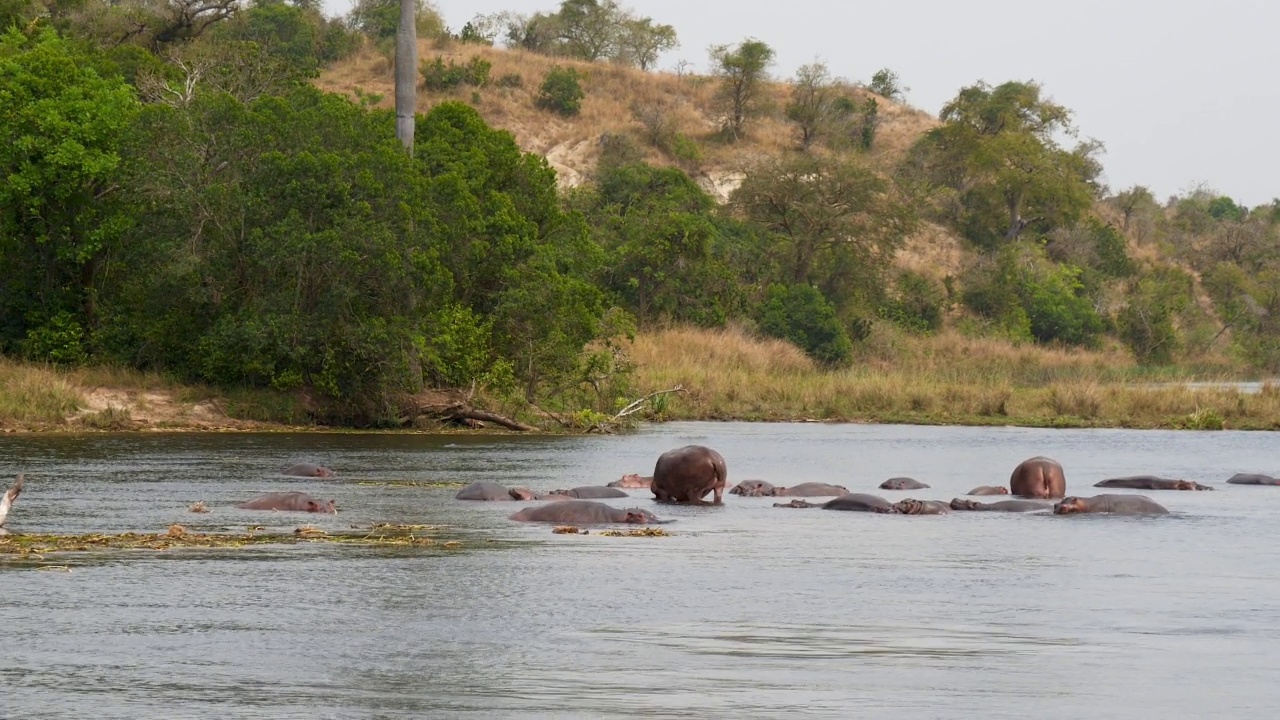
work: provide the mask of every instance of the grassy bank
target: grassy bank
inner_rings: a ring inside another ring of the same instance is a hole
[[[1183,382],[1249,379],[1224,361],[1199,367],[1143,368],[1121,350],[1086,351],[1012,345],[1000,340],[969,338],[951,331],[927,338],[881,329],[860,347],[858,360],[848,369],[824,371],[789,343],[756,338],[739,329],[704,330],[681,328],[640,333],[630,351],[637,366],[637,395],[682,385],[688,392],[659,399],[658,418],[773,421],[816,420],[938,424],[1215,429],[1280,429],[1280,386],[1266,385],[1256,394],[1228,388],[1189,388]],[[155,374],[110,368],[62,370],[0,359],[0,428],[7,430],[137,430],[142,429],[251,430],[290,429],[307,426],[306,413],[297,397],[269,391],[220,392],[211,388],[182,385]]]
[[[1192,380],[1239,380],[1241,376],[1226,365],[1191,368],[1142,368],[1122,351],[1083,351],[1012,345],[1000,340],[967,338],[952,331],[928,338],[880,331],[861,349],[859,359],[847,370],[823,371],[791,344],[756,339],[739,330],[668,329],[638,336],[633,351],[642,392],[682,385],[690,391],[670,401],[662,413],[668,419],[831,420],[941,424],[1218,429],[1280,429],[1280,388],[1271,385],[1254,394],[1219,388],[1190,389],[1175,383]]]

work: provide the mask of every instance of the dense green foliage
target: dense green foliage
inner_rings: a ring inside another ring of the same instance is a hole
[[[824,366],[847,365],[875,323],[890,322],[910,332],[936,332],[957,312],[1014,341],[1082,345],[1123,342],[1142,363],[1160,364],[1223,349],[1251,367],[1280,371],[1280,202],[1252,209],[1205,189],[1161,203],[1139,186],[1100,201],[1095,146],[1057,147],[1071,115],[1027,83],[965,87],[895,173],[871,164],[880,107],[865,91],[841,84],[816,62],[799,72],[786,111],[802,150],[754,163],[726,205],[719,205],[686,171],[644,164],[644,148],[626,132],[604,134],[599,169],[583,186],[562,194],[552,168],[460,102],[443,102],[417,118],[412,156],[395,139],[393,114],[314,89],[307,81],[363,39],[393,36],[399,3],[365,0],[343,23],[325,19],[311,2],[265,0],[218,15],[202,5],[84,2],[43,20],[35,4],[14,0],[0,6],[0,125],[8,142],[0,146],[0,353],[63,364],[114,362],[231,388],[269,388],[301,398],[317,420],[364,425],[399,424],[412,395],[428,388],[482,386],[494,396],[590,414],[613,413],[628,400],[630,364],[620,340],[639,328],[675,323],[714,327],[735,321],[795,343]],[[524,40],[556,54],[649,64],[635,37],[660,29],[604,0],[566,0],[557,14],[528,20]],[[749,40],[712,49],[726,137],[742,137],[764,103],[771,48]],[[954,229],[971,243],[968,266],[947,278],[895,269],[895,258],[923,218]],[[630,106],[644,140],[686,169],[698,164],[697,145],[674,129],[671,106],[650,98]],[[488,85],[490,66],[481,58],[461,66],[438,57],[421,67],[429,90]],[[557,67],[543,81],[537,102],[552,112],[576,114],[584,97],[579,72]],[[486,42],[495,24],[477,19],[463,35]],[[877,74],[876,92],[900,94],[896,76]],[[426,4],[419,18],[441,37],[447,32]],[[128,18],[141,18],[137,33],[121,34]]]

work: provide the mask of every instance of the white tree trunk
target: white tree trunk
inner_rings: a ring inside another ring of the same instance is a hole
[[[409,153],[413,152],[416,101],[417,59],[416,34],[416,0],[400,0],[400,18],[396,41],[395,74],[396,134]]]

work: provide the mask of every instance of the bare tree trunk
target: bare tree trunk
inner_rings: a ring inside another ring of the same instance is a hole
[[[416,100],[417,57],[416,39],[416,0],[400,0],[400,18],[396,41],[395,72],[396,134],[409,153],[413,153]]]

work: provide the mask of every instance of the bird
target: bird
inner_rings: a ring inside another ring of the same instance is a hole
[[[8,534],[8,531],[3,527],[14,502],[22,490],[24,478],[23,474],[18,474],[16,481],[13,486],[6,491],[0,501],[0,535]]]

